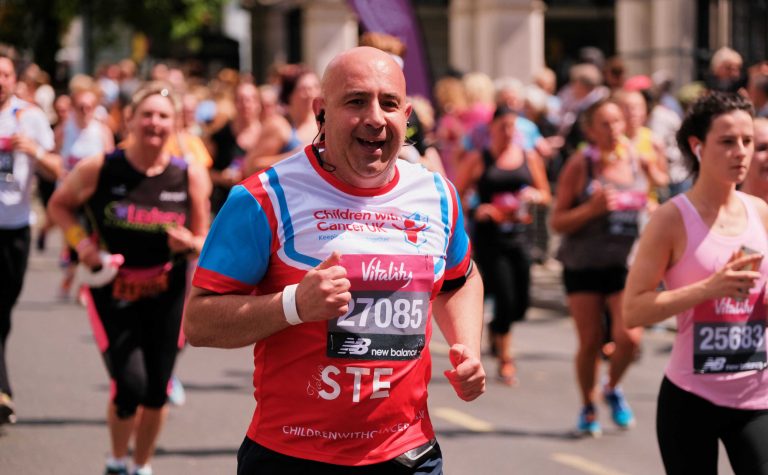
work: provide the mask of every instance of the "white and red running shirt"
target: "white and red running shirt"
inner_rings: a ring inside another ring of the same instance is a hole
[[[387,461],[435,437],[427,411],[427,385],[432,371],[428,345],[431,334],[431,303],[445,279],[461,278],[470,265],[470,247],[456,190],[443,178],[419,166],[398,159],[393,181],[378,189],[358,189],[345,184],[320,166],[311,146],[301,152],[253,176],[234,188],[211,227],[192,284],[220,294],[271,294],[300,281],[304,274],[327,258],[334,251],[340,251],[351,285],[350,312],[335,320],[298,324],[257,342],[254,349],[254,383],[257,405],[247,435],[255,442],[286,455],[340,465],[365,465]]]
[[[33,179],[35,175],[35,159],[13,148],[12,141],[14,136],[18,134],[31,138],[45,150],[52,150],[54,146],[54,134],[43,111],[35,105],[12,96],[0,113],[0,229],[18,229],[29,225],[31,220]]]

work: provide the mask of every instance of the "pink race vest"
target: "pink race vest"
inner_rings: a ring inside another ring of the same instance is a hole
[[[766,356],[766,307],[764,303],[768,259],[763,259],[759,270],[763,276],[751,290],[748,298],[744,300],[722,298],[707,301],[677,315],[678,330],[669,363],[666,369],[666,376],[679,387],[721,406],[742,409],[768,409],[768,372],[764,370],[768,364]],[[687,239],[686,250],[681,258],[665,275],[665,285],[670,290],[689,285],[707,278],[726,264],[733,253],[743,245],[768,255],[768,240],[760,218],[746,194],[737,193],[747,210],[748,224],[740,235],[730,236],[718,234],[706,226],[686,196],[679,195],[672,199],[683,217]]]

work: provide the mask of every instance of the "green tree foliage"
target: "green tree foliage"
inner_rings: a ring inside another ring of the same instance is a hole
[[[60,39],[77,11],[79,0],[0,0],[0,42],[11,45],[22,51],[32,51],[34,59],[44,70],[51,72],[55,66],[55,55],[60,47]]]
[[[88,17],[93,28],[92,47],[96,48],[115,40],[110,34],[111,26],[120,23],[127,25],[135,31],[143,33],[149,38],[153,51],[165,52],[173,42],[193,39],[206,30],[220,24],[221,9],[225,0],[0,0],[0,42],[12,45],[23,51],[32,51],[33,60],[50,73],[55,65],[55,54],[61,48],[61,37],[77,14]]]

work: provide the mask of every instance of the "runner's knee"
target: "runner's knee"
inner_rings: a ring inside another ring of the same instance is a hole
[[[167,393],[167,385],[160,388],[151,388],[147,393],[143,399],[142,405],[149,408],[158,409],[163,407],[166,403],[168,398]]]

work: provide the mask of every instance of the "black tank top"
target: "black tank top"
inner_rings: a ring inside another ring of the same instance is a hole
[[[480,203],[491,203],[504,207],[519,207],[521,203],[517,196],[522,189],[529,186],[533,186],[533,178],[527,163],[527,156],[524,154],[522,165],[514,169],[499,168],[489,150],[485,149],[482,154],[484,165],[484,170],[477,184],[477,190]],[[512,233],[524,231],[526,225],[522,223],[506,223],[500,224],[490,221],[476,223],[478,238],[489,237],[494,235]]]
[[[486,148],[483,152],[484,171],[477,184],[477,189],[481,203],[491,203],[497,194],[510,192],[515,193],[527,186],[532,186],[533,182],[532,176],[527,164],[527,158],[524,154],[522,165],[514,169],[510,170],[497,167],[494,158]]]
[[[212,166],[213,170],[223,171],[229,168],[240,170],[243,166],[246,151],[238,144],[236,135],[232,129],[234,123],[230,122],[211,136],[211,141],[215,144],[216,150]],[[226,187],[214,184],[211,197],[211,210],[215,215],[221,209],[230,191],[230,187]]]
[[[633,178],[631,182],[626,184],[610,181],[594,168],[599,159],[599,152],[590,146],[584,153],[586,168],[585,187],[574,202],[573,208],[589,200],[592,193],[592,181],[596,178],[604,185],[612,185],[617,193],[617,209],[591,219],[574,232],[563,235],[557,257],[568,270],[600,269],[625,266],[630,252],[640,232],[640,220],[647,204],[648,183],[641,170],[635,152],[629,155]]]
[[[106,156],[99,177],[97,189],[86,204],[91,223],[95,228],[102,245],[111,253],[124,255],[126,267],[152,267],[171,261],[171,252],[167,242],[166,226],[189,226],[190,210],[188,187],[187,163],[181,158],[173,157],[164,171],[158,175],[149,177],[138,171],[127,161],[124,150],[118,149]]]

